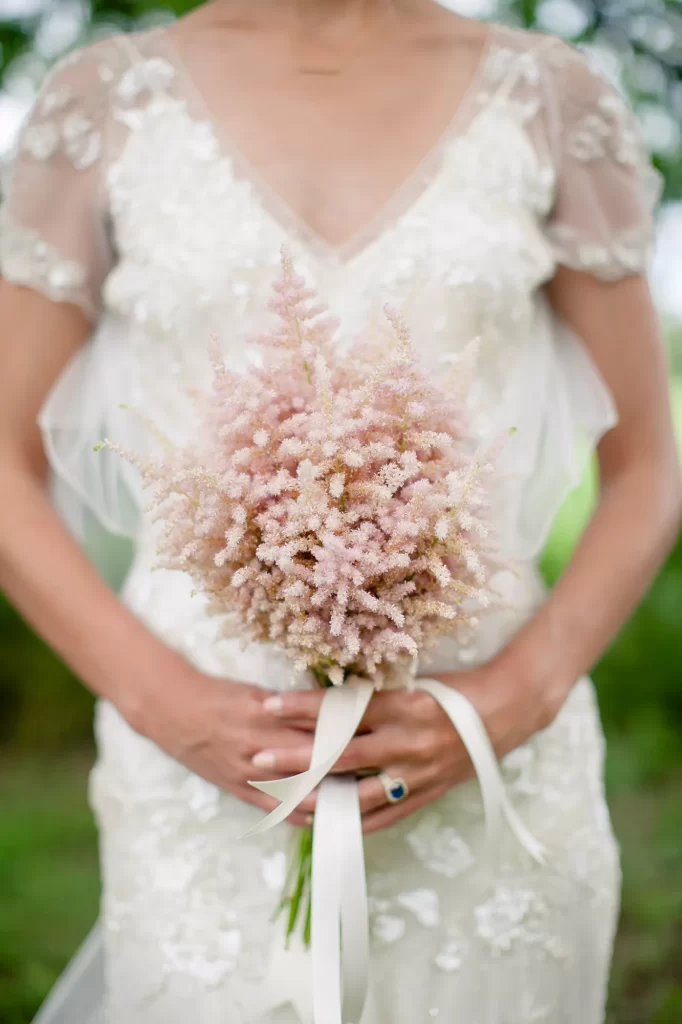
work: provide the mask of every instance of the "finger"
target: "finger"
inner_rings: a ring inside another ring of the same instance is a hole
[[[353,738],[337,763],[337,769],[343,771],[354,771],[381,766],[391,763],[410,764],[421,771],[430,768],[436,769],[446,761],[450,763],[463,757],[463,748],[450,724],[444,730],[415,723],[410,727],[401,723],[383,725],[369,732]]]
[[[354,737],[350,742],[334,767],[335,772],[350,772],[371,769],[377,769],[381,766],[396,761],[403,761],[405,752],[398,732],[389,727],[385,727],[372,732]]]
[[[364,816],[389,806],[397,807],[399,803],[392,803],[389,799],[381,777],[377,776],[361,780],[358,785],[358,794],[361,812]],[[400,781],[404,783],[408,791],[408,796],[400,801],[401,806],[417,793],[432,788],[433,784],[430,774],[421,772],[415,773],[411,765],[402,765],[393,765],[385,770],[385,775],[395,782]]]
[[[420,809],[441,798],[448,790],[448,786],[442,783],[436,786],[424,789],[413,794],[400,803],[392,804],[388,803],[362,817],[363,833],[367,835],[391,826]]]
[[[316,722],[324,694],[322,690],[298,690],[285,693],[271,694],[264,699],[262,707],[265,713],[277,719],[296,720],[303,722]]]
[[[430,722],[439,707],[433,698],[424,691],[400,688],[383,690],[376,692],[366,711],[362,724],[365,728],[374,729],[388,723],[417,723]]]
[[[300,774],[310,769],[313,745],[309,740],[299,740],[296,745],[288,745],[284,747],[267,747],[256,752],[251,760],[251,777],[256,781],[265,781]]]
[[[287,720],[287,725],[297,731],[301,731],[311,735],[313,734],[316,728],[317,722],[317,718],[311,718],[309,719],[295,719]]]
[[[353,738],[331,770],[336,774],[377,768],[381,765],[395,761],[404,760],[405,746],[410,747],[401,731],[385,729]],[[300,734],[292,733],[287,738],[286,744],[281,743],[278,735],[273,736],[272,747],[264,738],[264,747],[254,753],[251,763],[256,773],[255,779],[263,780],[301,773],[310,768],[313,746],[310,740],[303,740]]]
[[[285,819],[285,822],[298,828],[311,828],[314,822],[314,817],[312,813],[306,813],[299,811],[294,811],[289,817]]]
[[[363,816],[380,808],[385,807],[388,803],[388,799],[382,783],[378,777],[372,777],[361,780],[358,784],[358,797],[360,805],[360,811]]]
[[[312,750],[312,733],[291,727],[289,723],[269,721],[239,735],[238,740],[240,753],[249,760],[260,753],[268,751],[293,750]]]
[[[435,740],[428,730],[422,729],[413,735],[401,727],[386,726],[373,732],[354,737],[350,742],[333,767],[332,772],[336,774],[377,770],[380,766],[393,763],[411,764],[421,778],[429,773],[434,774],[438,760]],[[309,770],[313,747],[311,740],[303,740],[303,733],[288,729],[283,743],[281,734],[275,733],[257,737],[262,744],[261,749],[254,750],[251,761],[254,779],[265,780],[298,774]]]
[[[291,721],[298,720],[302,722],[316,722],[325,691],[320,689],[312,690],[295,690],[284,693],[270,694],[265,697],[262,707],[266,714]],[[420,691],[413,693],[402,689],[375,692],[373,696],[362,724],[367,728],[398,718],[403,719],[412,706],[425,703],[420,699],[429,696]]]
[[[378,691],[374,693],[361,724],[361,729],[372,729],[390,722],[429,722],[440,717],[444,713],[436,701],[425,691],[400,688]],[[297,721],[301,724],[316,722],[324,695],[324,689],[290,691],[285,693],[268,694],[263,697],[262,709],[266,714],[275,718]]]

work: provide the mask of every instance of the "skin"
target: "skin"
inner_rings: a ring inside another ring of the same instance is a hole
[[[103,583],[54,513],[45,490],[46,462],[35,420],[55,378],[92,331],[82,311],[4,282],[0,284],[1,361],[0,406],[0,584],[23,614],[95,693],[114,704],[132,727],[198,774],[265,811],[276,803],[247,785],[247,780],[283,776],[308,768],[320,693],[306,692],[269,696],[257,687],[204,675],[153,636]],[[241,95],[249,112],[232,123],[244,142],[247,124],[281,123],[287,108],[303,126],[299,138],[271,136],[257,158],[280,147],[281,157],[267,164],[273,185],[329,245],[339,245],[380,206],[388,165],[399,179],[403,164],[388,117],[385,135],[375,141],[385,167],[362,167],[362,150],[338,145],[346,123],[358,146],[364,133],[377,132],[378,110],[401,112],[400,141],[418,140],[423,152],[447,121],[446,110],[406,102],[407,93],[437,97],[454,58],[470,76],[484,42],[482,26],[451,14],[426,0],[297,0],[214,0],[186,18],[176,29],[175,43],[188,57],[196,46],[206,45],[206,61],[226,49],[240,54]],[[646,280],[633,276],[612,285],[561,267],[548,289],[552,305],[582,338],[615,397],[621,423],[600,444],[601,491],[597,509],[566,572],[542,608],[495,658],[475,670],[437,676],[467,695],[480,712],[499,756],[515,748],[553,721],[577,679],[595,663],[642,597],[676,536],[682,504],[682,488],[670,416],[665,355]],[[340,772],[380,766],[408,782],[410,797],[390,806],[376,778],[359,783],[366,833],[387,827],[471,777],[472,767],[459,739],[440,707],[425,693],[396,692],[375,694],[361,728],[337,767]],[[299,75],[296,64],[331,66],[349,61],[353,70],[338,76]],[[260,107],[277,83],[278,116],[258,122]],[[291,818],[295,825],[307,824],[316,802],[313,794]],[[265,67],[269,87],[253,77]],[[402,177],[415,162],[411,153]]]
[[[446,128],[479,63],[489,33],[484,26],[452,14],[430,0],[324,0],[317,2],[225,0],[202,6],[171,28],[172,42],[184,68],[191,68],[191,77],[221,138],[247,157],[247,175],[253,170],[309,230],[346,256],[398,186],[404,183]],[[299,74],[297,67],[343,69],[341,74]]]

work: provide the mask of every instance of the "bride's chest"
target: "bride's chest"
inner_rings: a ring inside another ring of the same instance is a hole
[[[387,301],[401,305],[414,323],[427,316],[431,329],[467,340],[500,315],[513,316],[551,271],[551,255],[543,237],[542,222],[550,207],[554,183],[552,170],[542,166],[520,126],[503,110],[486,112],[444,149],[439,166],[423,176],[417,173],[355,240],[354,249],[345,253],[316,238],[260,181],[242,173],[222,149],[210,123],[190,117],[183,102],[165,99],[127,116],[127,138],[107,174],[107,198],[117,262],[104,288],[106,305],[154,331],[163,331],[204,318],[208,328],[233,331],[236,325],[255,324],[266,305],[282,243],[290,247],[298,265],[353,332]]]

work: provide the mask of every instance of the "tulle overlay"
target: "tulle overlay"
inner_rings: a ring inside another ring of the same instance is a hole
[[[338,345],[379,318],[386,301],[400,309],[426,365],[437,375],[457,364],[474,337],[479,340],[470,411],[481,442],[506,432],[496,513],[504,553],[517,561],[517,572],[498,579],[510,607],[487,618],[473,648],[444,643],[429,671],[461,669],[492,656],[544,598],[534,565],[558,506],[578,480],[596,443],[617,421],[612,398],[584,346],[552,313],[541,290],[561,263],[610,281],[646,269],[658,186],[625,103],[578,52],[551,38],[494,26],[475,81],[451,126],[350,252],[324,244],[251,171],[177,59],[166,29],[105,40],[66,59],[51,75],[29,120],[7,179],[0,234],[0,270],[7,279],[81,308],[93,325],[92,339],[73,359],[49,396],[40,421],[54,476],[55,501],[79,538],[97,547],[97,529],[132,537],[137,551],[123,599],[152,629],[206,671],[278,689],[288,685],[289,669],[273,650],[217,639],[215,625],[185,579],[153,571],[154,547],[135,470],[109,452],[92,450],[106,436],[141,453],[155,447],[149,421],[181,443],[194,436],[194,395],[209,384],[208,334],[217,332],[227,363],[238,368],[257,356],[247,337],[259,333],[282,242],[289,244],[297,267],[342,319]],[[504,760],[504,774],[518,812],[552,856],[541,870],[509,839],[493,865],[481,859],[481,803],[475,783],[457,787],[442,800],[366,843],[372,926],[372,993],[364,1024],[415,1024],[432,1020],[473,1024],[600,1024],[618,899],[618,860],[602,792],[602,739],[590,682],[581,680],[552,727]],[[309,966],[300,950],[284,955],[270,916],[278,895],[289,837],[285,828],[237,842],[259,813],[196,777],[132,731],[108,703],[97,712],[98,763],[92,778],[92,801],[101,827],[104,892],[101,924],[37,1021],[44,1024],[265,1024],[309,1022]]]

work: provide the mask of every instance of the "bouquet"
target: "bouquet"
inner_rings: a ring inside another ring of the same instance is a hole
[[[445,632],[470,630],[490,600],[490,577],[497,564],[489,520],[487,481],[494,468],[493,454],[478,452],[467,427],[466,400],[475,358],[475,342],[465,351],[452,379],[440,386],[420,367],[400,313],[386,307],[386,327],[361,336],[344,349],[334,342],[337,325],[294,269],[290,255],[284,250],[270,308],[278,317],[273,329],[257,340],[262,359],[240,374],[225,366],[216,338],[209,344],[214,379],[212,393],[200,399],[201,436],[184,448],[166,444],[157,457],[143,458],[104,442],[137,464],[151,493],[150,512],[160,526],[158,548],[161,566],[187,572],[229,631],[249,641],[270,642],[290,655],[295,673],[306,673],[320,687],[343,687],[361,678],[377,688],[390,684]],[[303,831],[281,906],[287,913],[287,936],[303,915],[307,940],[311,912],[302,913],[310,891],[311,834]]]

